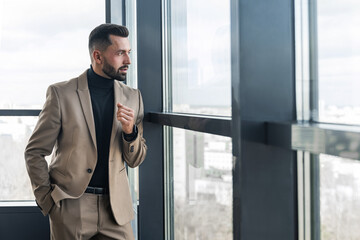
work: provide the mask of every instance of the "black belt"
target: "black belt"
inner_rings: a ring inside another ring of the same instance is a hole
[[[98,194],[102,195],[106,195],[110,193],[109,192],[107,188],[96,187],[92,187],[88,186],[85,191],[85,193]]]

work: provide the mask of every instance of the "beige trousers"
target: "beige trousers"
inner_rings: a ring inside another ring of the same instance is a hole
[[[124,225],[118,225],[115,221],[111,209],[108,195],[100,195],[85,193],[78,199],[65,199],[60,202],[60,207],[54,205],[49,214],[50,224],[51,240],[90,240],[101,239],[134,240],[134,238],[130,222]]]

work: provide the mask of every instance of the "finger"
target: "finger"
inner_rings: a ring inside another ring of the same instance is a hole
[[[130,117],[134,117],[134,113],[133,112],[129,112],[121,110],[121,111],[118,112],[119,115],[125,115]]]
[[[134,111],[132,109],[122,104],[119,103],[117,104],[118,108],[127,110],[128,111]]]
[[[134,117],[134,112],[132,111],[127,111],[123,109],[121,109],[117,111],[117,115],[126,115],[132,117]]]
[[[124,115],[120,115],[122,114],[118,115],[117,114],[117,119],[123,124],[134,124],[134,118],[130,116]]]
[[[133,117],[123,114],[119,114],[118,116],[119,118],[123,118],[128,121],[132,121],[133,119]]]
[[[119,117],[118,119],[121,123],[124,127],[125,126],[129,125],[129,121],[126,119],[122,117]]]
[[[119,108],[117,112],[117,114],[121,114],[121,113],[126,115],[134,117],[134,111],[132,109],[126,110],[128,109]]]
[[[121,116],[124,115],[131,117],[134,117],[134,112],[132,111],[126,111],[122,109],[116,113]]]
[[[126,125],[130,123],[132,121],[122,116],[117,116],[117,119],[124,125]]]
[[[130,122],[123,118],[119,118],[121,119],[119,120],[122,125],[122,127],[125,132],[130,132],[131,134],[134,124],[131,122]]]

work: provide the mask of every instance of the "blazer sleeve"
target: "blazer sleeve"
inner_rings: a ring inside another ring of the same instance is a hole
[[[25,160],[27,169],[35,196],[36,202],[44,215],[48,214],[51,208],[55,204],[50,194],[52,190],[48,170],[48,165],[44,157],[51,154],[61,128],[61,121],[59,97],[54,86],[49,86],[46,96],[46,101],[40,115],[36,126],[30,138],[25,150]]]
[[[135,125],[137,126],[138,132],[137,136],[133,141],[129,142],[124,139],[124,134],[122,134],[123,154],[124,159],[128,165],[128,166],[133,168],[139,166],[144,160],[146,155],[147,149],[146,142],[144,138],[143,137],[143,123],[144,111],[142,98],[141,94],[139,90],[137,90],[138,94],[139,108],[137,115],[137,119],[135,121]]]

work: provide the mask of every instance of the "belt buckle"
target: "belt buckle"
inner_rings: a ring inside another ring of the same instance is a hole
[[[101,188],[95,187],[94,190],[94,194],[103,194],[103,188]]]
[[[106,188],[94,187],[90,187],[88,186],[86,190],[87,193],[95,194],[99,195],[103,195],[107,193],[107,189]]]

